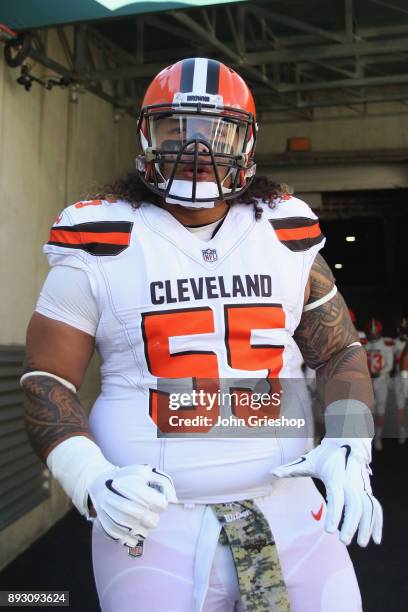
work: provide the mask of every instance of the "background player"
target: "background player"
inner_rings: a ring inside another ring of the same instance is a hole
[[[375,438],[374,443],[376,451],[382,450],[383,446],[382,441],[382,436],[385,419],[385,414],[389,384],[389,375],[393,366],[393,344],[391,340],[381,336],[383,327],[381,321],[372,317],[367,322],[365,328],[367,335],[367,342],[365,346],[367,353],[368,366],[373,383],[375,403]]]

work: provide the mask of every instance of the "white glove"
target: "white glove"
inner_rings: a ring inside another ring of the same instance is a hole
[[[177,499],[173,483],[170,476],[148,465],[134,465],[121,468],[113,467],[113,469],[99,476],[88,488],[90,498],[97,515],[97,519],[105,533],[111,538],[128,547],[135,547],[141,537],[146,538],[150,529],[156,527],[159,521],[160,515],[167,507],[169,502],[177,503]]]
[[[93,441],[83,436],[75,436],[63,441],[51,451],[47,458],[47,465],[53,475],[57,479],[80,513],[93,521],[88,504],[89,497],[97,514],[97,519],[108,536],[131,548],[139,543],[140,537],[144,538],[150,529],[157,525],[160,513],[166,508],[169,502],[177,502],[174,486],[170,476],[147,465],[136,465],[120,468],[107,461],[100,449]]]
[[[318,446],[295,461],[277,468],[271,473],[278,478],[285,477],[312,476],[321,479],[326,487],[327,509],[325,528],[327,532],[333,533],[337,530],[344,508],[344,518],[340,533],[340,540],[348,546],[358,528],[358,544],[363,547],[367,546],[371,536],[377,545],[381,542],[383,518],[381,505],[373,495],[370,482],[371,439],[367,437],[361,438],[354,437],[346,438],[325,437]],[[331,406],[339,403],[335,401]]]

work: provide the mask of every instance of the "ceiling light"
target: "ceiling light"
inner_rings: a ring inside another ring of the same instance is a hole
[[[352,235],[348,236],[346,236],[346,239],[345,237],[346,242],[354,242],[356,241],[356,237]]]
[[[341,269],[343,268],[343,264],[339,263],[336,263],[334,266],[335,269]]]

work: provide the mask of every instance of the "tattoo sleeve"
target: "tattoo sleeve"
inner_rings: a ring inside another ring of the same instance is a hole
[[[371,407],[373,403],[373,394],[371,380],[368,370],[365,350],[360,346],[349,346],[360,340],[351,320],[347,306],[341,295],[338,291],[333,298],[318,307],[304,312],[299,325],[295,333],[295,339],[301,351],[306,364],[310,367],[317,370],[317,385],[320,398],[326,406],[334,400],[349,398],[357,399]],[[310,291],[309,304],[327,295],[334,285],[334,277],[329,267],[322,256],[318,254],[312,267],[310,275]]]
[[[69,437],[81,435],[93,439],[89,426],[87,416],[76,394],[57,381],[49,377],[37,375],[23,381],[24,403],[24,414],[28,436],[35,451],[44,462],[53,448]],[[28,372],[37,368],[27,366],[27,361],[24,371]]]

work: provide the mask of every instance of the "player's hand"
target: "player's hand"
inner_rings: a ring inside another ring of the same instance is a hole
[[[121,468],[115,467],[99,476],[88,488],[88,493],[99,522],[106,535],[124,545],[128,547],[135,547],[141,538],[146,538],[150,529],[156,527],[159,521],[160,515],[167,507],[169,502],[178,502],[172,479],[169,475],[147,465],[134,465]]]
[[[324,438],[318,446],[295,461],[277,468],[271,473],[278,478],[286,477],[309,476],[321,479],[326,487],[327,509],[325,528],[327,532],[334,533],[338,528],[344,509],[344,518],[340,532],[340,540],[348,546],[358,528],[358,544],[363,547],[367,546],[371,536],[377,545],[381,542],[383,518],[382,508],[378,500],[373,496],[370,481],[371,471],[369,465],[371,454],[371,440],[367,438],[353,438],[349,439],[339,438]]]

